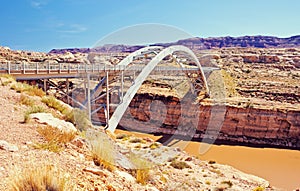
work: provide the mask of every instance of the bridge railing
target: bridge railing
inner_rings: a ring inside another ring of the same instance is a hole
[[[122,71],[126,70],[126,66],[122,66],[114,65],[114,66],[102,64],[92,64],[92,65],[81,63],[20,63],[22,64],[16,63],[12,63],[8,62],[10,63],[4,63],[0,64],[0,73],[17,74],[34,74],[55,73],[81,73],[107,71]]]
[[[12,63],[4,63],[0,64],[0,73],[17,74],[34,74],[67,73],[93,73],[105,71],[142,71],[145,66],[136,66],[138,65],[131,66],[117,65],[95,64],[89,65],[91,64],[77,63],[24,63],[18,64],[20,63]],[[181,70],[185,71],[195,71],[200,70],[196,67],[188,68],[183,68],[167,66],[157,66],[154,71],[177,71]]]

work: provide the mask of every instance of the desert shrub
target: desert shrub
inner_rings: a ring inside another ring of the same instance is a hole
[[[231,181],[222,181],[221,184],[227,185],[230,189],[233,185],[233,183]]]
[[[111,171],[115,170],[115,160],[116,152],[114,148],[114,144],[112,142],[105,134],[101,134],[100,132],[93,131],[93,132],[86,135],[91,147],[90,149],[93,160],[95,165],[100,166],[102,166],[107,169]]]
[[[141,143],[142,141],[142,139],[140,138],[135,137],[135,138],[130,139],[129,142],[132,143]]]
[[[44,103],[49,107],[54,109],[60,112],[64,115],[68,115],[67,114],[72,112],[72,109],[69,108],[62,103],[54,97],[52,96],[45,96],[40,100]]]
[[[30,118],[29,119],[30,114],[37,113],[42,113],[47,112],[45,108],[41,106],[35,105],[31,107],[25,112],[24,117],[24,122],[26,123],[28,122]]]
[[[74,113],[74,109],[71,110],[67,111],[64,111],[63,113],[63,117],[64,115],[63,119],[68,122],[70,122],[75,125],[76,125],[75,122]]]
[[[137,169],[136,172],[136,178],[137,182],[143,184],[141,185],[145,185],[149,179],[150,175],[149,177],[149,169]]]
[[[218,169],[209,169],[209,171],[210,171],[217,174],[217,175],[221,176],[223,173]]]
[[[72,110],[74,111],[67,114],[65,114],[66,118],[66,120],[74,124],[79,131],[85,131],[89,128],[92,127],[92,124],[87,115],[86,112],[76,108]]]
[[[131,152],[129,156],[129,159],[131,163],[135,166],[135,168],[133,172],[135,174],[137,182],[142,184],[145,185],[149,179],[150,177],[149,171],[153,166],[153,164],[149,161]]]
[[[60,111],[60,110],[64,109],[61,107],[63,107],[62,105],[55,97],[51,96],[45,96],[40,100],[47,105],[47,106],[55,109]]]
[[[125,141],[130,139],[131,135],[123,134],[117,134],[116,137],[116,139],[121,139]]]
[[[260,187],[256,187],[255,189],[252,190],[255,191],[264,191],[265,189],[266,188],[259,186]]]
[[[4,86],[5,86],[11,83],[16,81],[16,80],[12,75],[6,74],[2,74],[0,75],[1,85]]]
[[[160,147],[160,144],[156,142],[152,143],[149,147],[151,150],[152,148],[152,150],[157,148]]]
[[[130,136],[126,134],[117,134],[116,137],[116,139],[125,139]]]
[[[15,82],[17,83],[12,84],[10,88],[13,90],[14,90],[19,93],[21,93],[23,90],[23,84],[19,82]]]
[[[34,104],[34,100],[31,98],[23,94],[21,94],[20,99],[20,103],[27,106],[33,106]]]
[[[24,90],[27,94],[33,96],[37,96],[41,97],[45,96],[45,92],[41,89],[36,86],[32,86],[28,87],[28,88]]]
[[[45,94],[45,92],[41,89],[36,86],[32,86],[25,83],[22,83],[19,82],[15,83],[11,85],[11,89],[12,89],[19,93],[23,93],[23,92],[31,96],[36,96],[43,97]]]
[[[60,130],[47,125],[43,127],[41,126],[37,128],[38,133],[44,138],[46,139],[46,142],[44,143],[37,143],[33,144],[33,147],[36,149],[48,150],[52,152],[59,152],[63,150],[65,144],[71,141],[75,138],[76,134],[76,132],[69,131],[69,132]]]
[[[32,146],[33,148],[43,150],[47,150],[52,152],[57,153],[61,152],[63,150],[63,146],[57,142],[53,140],[54,141],[48,141],[44,143],[34,143]]]
[[[76,136],[76,132],[70,131],[62,131],[58,129],[47,125],[48,126],[42,127],[41,126],[37,128],[38,133],[44,137],[48,142],[52,141],[56,142],[60,144],[65,144],[72,141],[75,137]]]
[[[32,166],[31,168],[27,168],[21,171],[21,173],[18,172],[13,178],[11,184],[11,190],[14,191],[44,191],[48,190],[55,191],[65,191],[74,190],[74,186],[71,185],[70,182],[66,176],[61,172],[51,165],[45,165],[41,166]]]
[[[186,162],[182,161],[173,160],[170,165],[174,168],[178,169],[191,168],[190,165],[189,166]]]

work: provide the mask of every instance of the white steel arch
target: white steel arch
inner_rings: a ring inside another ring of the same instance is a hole
[[[134,96],[142,84],[157,65],[159,63],[163,60],[166,56],[171,55],[176,52],[181,52],[185,53],[191,57],[197,65],[201,73],[202,80],[204,84],[203,84],[206,92],[208,93],[209,92],[206,79],[200,63],[194,53],[188,48],[184,46],[179,45],[175,45],[164,49],[160,52],[145,66],[141,72],[137,77],[134,84],[129,88],[123,99],[123,102],[117,107],[112,116],[109,120],[108,128],[106,128],[112,132],[114,132],[118,124],[129,105]],[[118,64],[121,65],[125,66],[129,65],[132,61],[134,56],[141,55],[143,51],[147,51],[155,49],[162,49],[162,47],[156,47],[152,46],[154,47],[146,47],[142,49],[138,50],[134,52]],[[177,63],[182,67],[184,66],[180,63]]]
[[[135,57],[147,52],[151,52],[156,53],[156,50],[161,50],[164,48],[160,46],[149,46],[147,47],[146,47],[139,49],[134,52],[130,54],[126,57],[119,63],[118,62],[118,66],[126,66],[132,62],[134,58]]]

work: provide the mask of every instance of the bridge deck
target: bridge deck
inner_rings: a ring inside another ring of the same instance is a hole
[[[62,78],[75,78],[85,74],[90,74],[100,76],[105,76],[107,72],[116,74],[122,71],[131,72],[142,71],[143,66],[130,66],[128,67],[115,65],[113,66],[109,66],[101,64],[88,65],[86,64],[71,64],[67,63],[55,64],[41,64],[37,63],[29,65],[21,64],[14,64],[8,63],[10,64],[2,64],[0,70],[0,74],[9,74],[14,76],[18,80],[32,80],[39,79]],[[165,73],[176,73],[180,71],[185,71],[191,73],[195,73],[199,72],[199,68],[195,67],[189,67],[185,68],[166,66],[158,66],[154,68],[154,72]],[[211,71],[219,68],[207,67],[203,67],[204,72]]]

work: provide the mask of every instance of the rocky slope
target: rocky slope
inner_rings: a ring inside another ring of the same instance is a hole
[[[2,64],[6,64],[9,62],[22,64],[21,63],[31,64],[38,63],[75,63],[73,64],[85,62],[85,58],[84,54],[79,53],[75,54],[73,54],[69,52],[65,52],[62,54],[56,55],[58,54],[48,54],[40,52],[33,52],[18,50],[11,50],[10,48],[6,47],[1,47],[0,45],[0,63]]]
[[[202,161],[189,155],[175,148],[166,147],[154,142],[148,138],[138,138],[125,135],[106,135],[102,129],[95,130],[91,130],[92,134],[87,132],[85,136],[81,133],[77,134],[74,139],[61,145],[62,147],[59,152],[54,152],[50,151],[50,147],[38,149],[35,145],[44,145],[50,144],[39,129],[44,126],[54,130],[53,119],[48,123],[46,118],[40,119],[44,114],[35,114],[32,120],[27,123],[22,123],[24,114],[32,106],[26,105],[30,102],[24,102],[23,97],[28,95],[22,94],[10,89],[9,86],[0,86],[1,109],[0,114],[0,135],[1,145],[7,145],[0,147],[0,190],[7,190],[11,188],[13,182],[22,182],[21,180],[29,174],[46,167],[47,171],[46,176],[60,177],[68,182],[63,183],[76,190],[107,190],[111,191],[126,190],[143,190],[147,191],[166,190],[182,190],[186,189],[191,190],[249,190],[266,188],[264,190],[279,190],[271,187],[267,181],[255,176],[243,173],[229,166],[217,164],[213,161]],[[106,154],[100,156],[106,156],[101,159],[100,164],[92,159],[91,146],[97,140],[102,140],[101,145],[107,145],[103,149]],[[44,107],[48,111],[58,117],[62,115],[59,111],[49,108],[43,103],[41,103],[41,97],[29,96],[28,99],[32,99],[34,105],[38,105]],[[109,156],[116,157],[116,160],[110,164],[103,162],[109,159]],[[132,164],[138,164],[143,166],[132,168]],[[4,78],[1,79],[2,84],[8,84]],[[142,178],[137,176],[138,172],[143,172]],[[142,183],[137,183],[137,180],[142,180]],[[35,180],[40,177],[33,176]],[[141,159],[146,162],[140,163]],[[93,139],[94,135],[98,139]],[[152,169],[148,169],[150,164]],[[136,169],[142,169],[138,171]]]
[[[300,89],[299,85],[300,75],[300,48],[272,48],[268,49],[256,48],[249,48],[245,49],[241,48],[227,48],[225,49],[219,49],[210,51],[209,54],[217,55],[219,56],[209,60],[209,63],[216,64],[229,74],[224,76],[224,80],[230,80],[231,84],[227,83],[228,86],[232,86],[234,90],[228,90],[229,94],[228,97],[234,97],[233,91],[237,91],[242,97],[253,98],[260,98],[269,101],[277,101],[281,103],[300,103]],[[206,53],[199,53],[200,60],[201,62],[201,57],[205,57]]]
[[[257,145],[281,146],[295,148],[299,148],[300,144],[299,137],[299,125],[300,97],[300,89],[299,85],[300,77],[300,48],[223,48],[210,50],[194,51],[203,66],[219,66],[222,70],[218,73],[211,75],[209,79],[211,92],[213,97],[213,91],[226,93],[226,116],[219,139],[234,142]],[[167,97],[170,93],[165,92],[165,96],[159,94],[163,88],[158,88],[154,85],[140,89],[139,93],[131,104],[131,110],[134,116],[141,121],[145,121],[149,120],[149,112],[147,112],[148,101],[157,99],[168,104],[168,100],[174,100]],[[72,62],[77,59],[85,59],[88,54],[73,54],[69,52],[62,54],[31,53],[20,51],[12,51],[6,48],[0,48],[0,54],[5,61],[16,61],[25,60],[29,61],[40,60],[44,57],[61,62]],[[201,135],[205,130],[208,122],[210,109],[208,105],[198,108],[199,111],[205,110],[200,118],[208,119],[201,122],[198,127],[199,132],[197,136],[201,139]],[[173,127],[177,125],[179,116],[168,115],[162,124]],[[115,58],[107,58],[109,63],[118,63],[123,57]],[[101,109],[96,118],[104,122],[104,111]],[[220,90],[216,89],[222,82],[225,82],[225,89]],[[180,114],[177,107],[169,113]],[[124,123],[130,126],[136,126],[130,122],[124,119]],[[168,133],[170,130],[163,129],[160,131]],[[219,76],[219,81],[215,80],[215,76]],[[66,59],[67,54],[72,59]],[[175,101],[177,95],[172,95]]]

